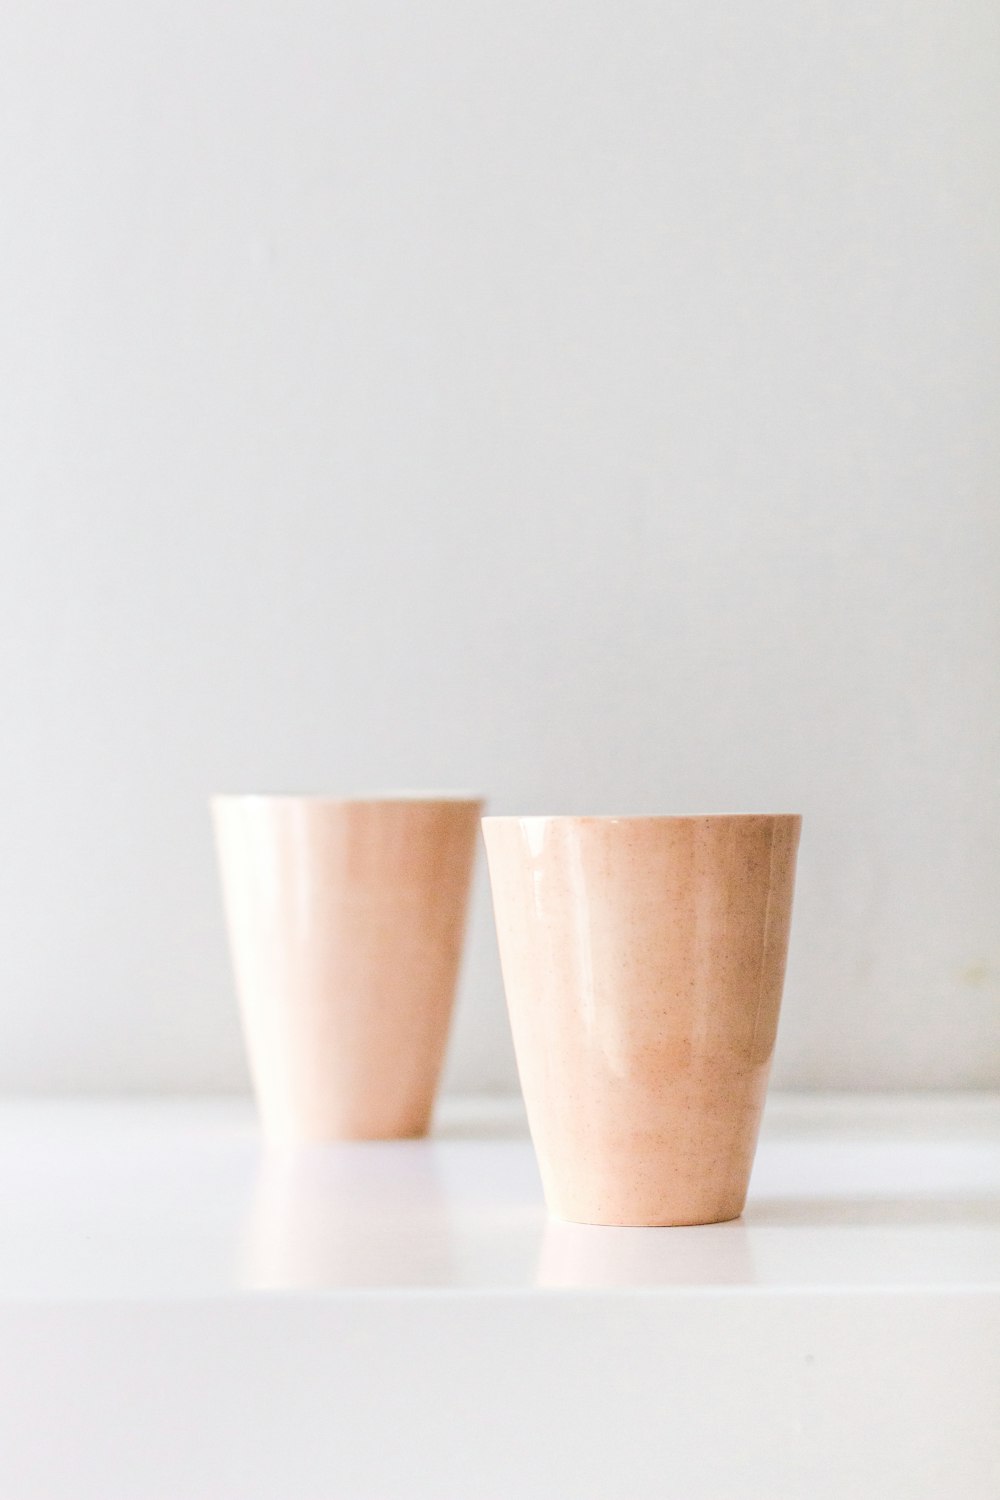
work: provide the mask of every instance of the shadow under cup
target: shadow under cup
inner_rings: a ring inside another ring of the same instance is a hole
[[[213,799],[212,807],[230,946],[250,1066],[265,1136],[283,1142],[413,1137],[427,1132],[446,1045],[460,960],[481,803],[478,799],[439,796],[344,800],[320,797],[226,796]]]
[[[555,1217],[593,1225],[660,1226],[718,1222],[738,1217],[744,1206],[776,1034],[783,985],[801,818],[763,815],[694,818],[488,817],[483,820],[499,945],[518,1067],[548,1206]]]

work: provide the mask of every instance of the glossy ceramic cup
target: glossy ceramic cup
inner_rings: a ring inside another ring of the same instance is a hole
[[[354,800],[283,796],[222,796],[212,804],[229,939],[251,1071],[265,1134],[272,1142],[402,1138],[423,1135],[428,1128],[448,1034],[460,959],[481,802],[475,799],[427,796]]]
[[[699,818],[490,817],[483,820],[501,959],[519,1071],[549,1209],[558,1218],[589,1224],[656,1226],[709,1223],[737,1218],[744,1206],[776,1033],[785,970],[800,819],[796,816],[728,816]]]

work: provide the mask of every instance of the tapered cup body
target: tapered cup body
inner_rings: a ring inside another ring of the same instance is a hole
[[[471,798],[397,798],[357,801],[304,797],[239,796],[214,798],[212,805],[229,940],[251,1071],[265,1135],[273,1141],[410,1138],[427,1132],[447,1040],[460,958],[481,802]]]
[[[729,816],[700,818],[488,817],[483,821],[502,967],[520,1077],[548,1204],[555,1217],[583,1223],[642,1226],[708,1223],[736,1218],[744,1206],[774,1045],[784,978],[800,820],[797,816]]]

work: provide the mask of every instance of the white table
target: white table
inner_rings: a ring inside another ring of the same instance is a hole
[[[20,1102],[0,1105],[0,1500],[502,1500],[896,1500],[996,1500],[1000,1493],[1000,1098],[978,1096],[798,1097],[771,1099],[745,1219],[732,1225],[670,1230],[603,1229],[548,1222],[519,1105],[511,1101],[451,1103],[432,1142],[262,1151],[246,1101]]]

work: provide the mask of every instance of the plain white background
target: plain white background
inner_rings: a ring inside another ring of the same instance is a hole
[[[1000,423],[1000,14],[991,0],[765,0],[764,4],[506,0],[310,0],[8,0],[0,14],[0,456],[4,818],[0,878],[0,1085],[13,1089],[242,1087],[246,1080],[221,931],[205,801],[211,791],[479,785],[499,811],[803,811],[798,902],[776,1081],[805,1087],[1000,1084]],[[448,1081],[461,1088],[510,1086],[513,1070],[482,868]]]

